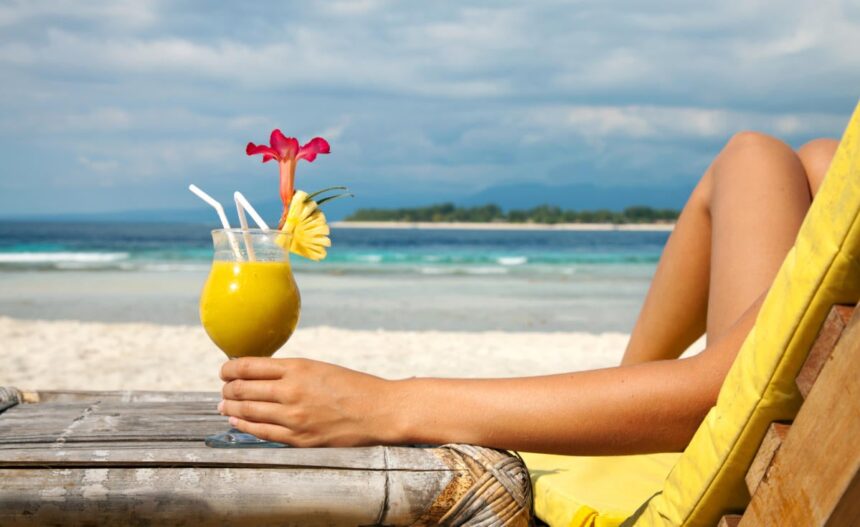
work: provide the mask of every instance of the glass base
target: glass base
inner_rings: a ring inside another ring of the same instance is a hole
[[[245,433],[235,428],[231,428],[230,430],[205,437],[205,445],[212,448],[289,448],[290,445],[282,443],[262,440],[251,434]]]

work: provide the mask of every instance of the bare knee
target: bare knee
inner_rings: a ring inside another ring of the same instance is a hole
[[[763,133],[752,131],[742,131],[735,134],[730,138],[704,174],[691,195],[690,202],[707,209],[711,204],[716,187],[726,187],[727,180],[733,180],[739,183],[729,185],[736,187],[755,175],[743,170],[723,170],[727,165],[731,164],[742,155],[757,155],[758,152],[779,150],[783,155],[796,156],[788,145],[776,138]]]
[[[763,150],[779,150],[790,153],[791,149],[789,145],[775,137],[761,132],[753,131],[742,131],[734,134],[728,141],[720,154],[731,153],[737,150],[746,150],[750,149]]]
[[[788,144],[772,136],[763,133],[751,131],[742,131],[733,135],[715,160],[713,167],[714,190],[727,187],[746,189],[757,187],[769,187],[790,185],[795,186],[800,183],[807,184],[803,177],[803,168],[798,157]]]
[[[839,144],[837,140],[829,138],[819,138],[808,142],[802,146],[797,150],[797,154],[804,167],[807,177],[811,194],[814,196],[817,192],[826,174],[834,154]]]
[[[804,168],[797,154],[788,144],[773,136],[755,131],[740,131],[731,137],[705,173],[691,196],[691,201],[711,207],[717,195],[725,196],[737,193],[762,192],[788,187],[797,189],[806,188],[808,184],[805,177]]]

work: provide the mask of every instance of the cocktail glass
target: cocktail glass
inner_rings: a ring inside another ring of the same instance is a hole
[[[271,357],[293,334],[299,319],[301,300],[292,272],[289,260],[289,235],[276,231],[270,232],[257,229],[218,229],[212,231],[214,254],[211,270],[202,291],[199,306],[202,325],[213,342],[231,359],[250,356]],[[217,448],[282,447],[287,445],[263,440],[231,427],[228,431],[206,437],[206,445]]]

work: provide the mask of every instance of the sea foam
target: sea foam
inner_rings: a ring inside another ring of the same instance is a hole
[[[122,252],[17,252],[15,253],[0,253],[0,263],[13,264],[38,264],[67,263],[71,262],[80,263],[106,263],[119,261],[129,258],[129,253]]]

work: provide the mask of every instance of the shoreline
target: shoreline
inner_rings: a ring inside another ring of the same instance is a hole
[[[568,274],[405,274],[343,274],[336,270],[329,272],[295,272],[303,302],[300,329],[325,326],[356,330],[394,330],[407,331],[436,330],[452,332],[495,330],[518,332],[582,331],[587,332],[628,331],[635,321],[653,272],[651,264],[632,267],[603,266],[595,269],[580,267]],[[144,322],[167,325],[199,325],[199,296],[208,271],[206,264],[197,269],[170,271],[148,270],[128,271],[122,270],[0,271],[0,315],[22,319],[75,320],[94,322]]]
[[[502,231],[506,230],[545,231],[633,231],[668,232],[674,229],[674,223],[652,223],[630,224],[595,223],[569,223],[549,224],[527,223],[493,222],[393,222],[373,221],[337,221],[330,224],[332,228],[341,229],[405,229],[428,230],[438,229],[451,230],[495,230]]]

